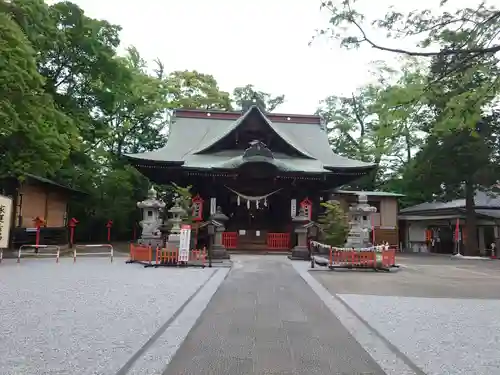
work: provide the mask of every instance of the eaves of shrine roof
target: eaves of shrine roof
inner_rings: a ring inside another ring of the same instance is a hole
[[[215,169],[222,170],[227,169],[229,170],[238,168],[245,164],[244,155],[244,151],[234,150],[227,150],[212,154],[197,154],[187,155],[182,168],[197,169]],[[292,157],[278,153],[274,153],[274,157],[271,163],[279,170],[283,172],[299,172],[323,174],[324,173],[331,173],[331,171],[324,168],[321,162],[315,159]]]
[[[208,111],[195,111],[177,110],[174,122],[170,126],[169,138],[165,147],[155,151],[125,155],[134,162],[149,162],[165,164],[175,164],[194,168],[200,164],[215,166],[215,164],[228,162],[230,158],[241,155],[226,156],[226,161],[222,160],[223,155],[219,154],[218,156],[205,152],[212,146],[239,126],[251,111],[258,111],[276,133],[280,137],[297,151],[303,157],[294,159],[293,164],[304,168],[303,172],[314,170],[324,174],[332,169],[340,169],[371,170],[375,165],[340,156],[335,154],[330,147],[327,134],[320,124],[319,119],[316,123],[309,121],[311,117],[288,115],[271,115],[272,121],[256,107],[252,107],[242,116],[230,118],[219,113],[212,114]],[[202,162],[200,158],[207,159]]]
[[[465,199],[457,199],[446,202],[426,202],[400,210],[400,214],[415,213],[421,214],[454,209],[465,209],[466,205]],[[482,209],[486,210],[493,209],[500,209],[500,194],[492,192],[477,190],[474,199],[476,209]]]

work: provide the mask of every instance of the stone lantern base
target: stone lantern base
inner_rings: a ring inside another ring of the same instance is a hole
[[[211,253],[212,259],[230,259],[230,256],[227,250],[224,246],[220,245],[219,246],[213,245],[211,249]],[[207,256],[208,258],[208,253]]]
[[[290,257],[291,260],[310,260],[310,253],[308,248],[304,246],[296,246],[292,249],[292,253]]]
[[[147,236],[145,235],[141,237],[143,238],[138,239],[138,244],[142,245],[151,246],[154,250],[158,245],[158,247],[162,247],[163,243],[161,236]]]
[[[166,245],[167,250],[179,250],[180,246],[180,234],[176,233],[171,233],[168,237]]]

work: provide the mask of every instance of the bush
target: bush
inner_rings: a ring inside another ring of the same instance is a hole
[[[320,204],[325,207],[325,211],[319,218],[319,225],[322,233],[322,242],[328,245],[339,247],[343,246],[346,242],[350,227],[347,215],[338,201],[327,201]]]

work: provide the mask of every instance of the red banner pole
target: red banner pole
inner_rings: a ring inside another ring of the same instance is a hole
[[[37,222],[36,231],[36,238],[35,243],[37,250],[38,248],[39,243],[40,241],[40,226]]]
[[[370,215],[371,224],[372,230],[372,245],[375,246],[376,244],[375,239],[376,241],[375,235],[375,231],[373,215],[374,214]]]
[[[107,233],[107,239],[108,243],[110,243],[111,237],[111,230],[113,223],[113,221],[112,220],[108,220],[108,224],[107,222],[106,226],[108,230]]]

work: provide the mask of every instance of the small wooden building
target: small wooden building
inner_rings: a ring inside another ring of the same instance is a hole
[[[405,251],[414,252],[452,253],[456,251],[455,232],[457,220],[459,224],[459,241],[460,249],[463,253],[467,244],[465,199],[457,199],[446,202],[428,202],[405,208],[400,211],[399,216],[401,232],[401,240]],[[478,246],[481,254],[487,254],[492,243],[500,240],[500,197],[498,193],[478,191],[474,195],[477,226],[477,232]]]
[[[14,178],[8,178],[0,181],[0,192],[4,195],[12,197],[14,201],[11,228],[11,247],[17,247],[22,244],[34,244],[36,234],[35,225],[35,218],[42,219],[44,223],[40,231],[40,244],[68,244],[67,224],[68,206],[72,196],[76,191],[48,179],[28,174],[22,182]]]
[[[246,250],[288,250],[294,246],[293,219],[301,207],[312,222],[317,219],[320,209],[320,201],[328,199],[330,190],[357,179],[373,170],[374,165],[354,160],[334,154],[329,144],[328,137],[319,116],[263,113],[258,107],[253,106],[243,113],[200,110],[176,110],[168,141],[164,147],[156,151],[127,155],[131,163],[142,173],[155,183],[162,184],[176,183],[181,186],[193,185],[193,197],[198,203],[199,220],[207,220],[218,206],[229,219],[225,224],[226,230],[223,234],[223,242],[226,248]]]

